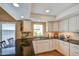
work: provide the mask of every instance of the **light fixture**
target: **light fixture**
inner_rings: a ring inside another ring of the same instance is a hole
[[[45,10],[46,13],[49,13],[51,11],[49,10]]]
[[[13,3],[13,6],[18,7],[19,7],[19,4],[17,3]]]
[[[21,16],[22,20],[24,17],[25,16]]]

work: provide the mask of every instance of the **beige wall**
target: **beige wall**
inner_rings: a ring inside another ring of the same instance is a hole
[[[21,21],[17,21],[16,24],[16,39],[20,39],[22,34],[21,33]]]

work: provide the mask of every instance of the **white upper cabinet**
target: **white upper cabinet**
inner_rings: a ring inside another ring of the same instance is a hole
[[[56,32],[60,29],[57,28],[59,27],[59,23],[57,22],[53,22],[53,31]]]
[[[59,32],[63,31],[63,27],[62,29],[63,26],[62,23],[63,25],[62,21],[59,21]]]
[[[77,24],[77,28],[76,26],[77,30],[75,31],[79,32],[79,14],[76,19]]]
[[[63,30],[64,32],[68,32],[68,19],[67,19],[63,21]]]
[[[46,31],[48,32],[52,32],[53,30],[53,22],[47,22],[46,25]]]
[[[78,16],[70,17],[70,18],[59,21],[59,31],[62,32],[79,32],[79,14]]]
[[[31,32],[32,30],[32,26],[31,21],[23,21],[23,25],[22,29],[23,27],[23,32]]]
[[[79,32],[79,15],[77,16],[75,16],[69,19],[69,32]]]
[[[58,22],[56,22],[50,21],[46,23],[46,31],[49,32],[58,32]]]
[[[76,28],[77,30],[76,26],[77,28],[76,17],[73,17],[69,19],[69,32],[76,32]]]
[[[62,32],[68,32],[68,20],[63,20],[59,22],[59,31]]]

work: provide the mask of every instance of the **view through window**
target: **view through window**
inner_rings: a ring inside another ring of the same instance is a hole
[[[36,36],[43,36],[43,25],[41,24],[34,24],[34,31],[33,35]]]

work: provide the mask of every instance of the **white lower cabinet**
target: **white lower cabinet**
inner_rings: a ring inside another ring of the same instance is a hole
[[[59,40],[59,44],[57,50],[61,53],[66,56],[69,56],[69,44],[70,43],[66,42]]]
[[[50,42],[50,50],[56,50],[58,46],[58,39],[51,39]]]
[[[37,54],[38,52],[38,48],[37,50],[38,46],[38,41],[32,41],[33,45],[34,53]]]
[[[79,45],[74,44],[60,40],[58,40],[55,42],[59,45],[56,46],[59,46],[55,49],[64,55],[67,56],[79,56]]]
[[[55,45],[54,43],[55,47],[55,50],[58,50],[59,48],[59,41],[61,40],[55,40]]]
[[[38,45],[37,49],[39,50],[37,50],[39,54],[40,53],[45,52],[50,50],[49,40],[41,40],[39,42],[38,40]]]
[[[39,40],[33,41],[33,46],[35,54],[46,52],[54,50],[54,44],[53,39],[48,39],[46,40]]]
[[[79,45],[74,44],[60,40],[56,39],[49,39],[47,40],[39,40],[33,41],[33,46],[35,54],[46,52],[47,52],[51,51],[56,50],[63,54],[63,55],[67,56],[71,55],[69,56],[79,56]]]
[[[77,45],[70,43],[70,56],[79,56],[79,45]]]

